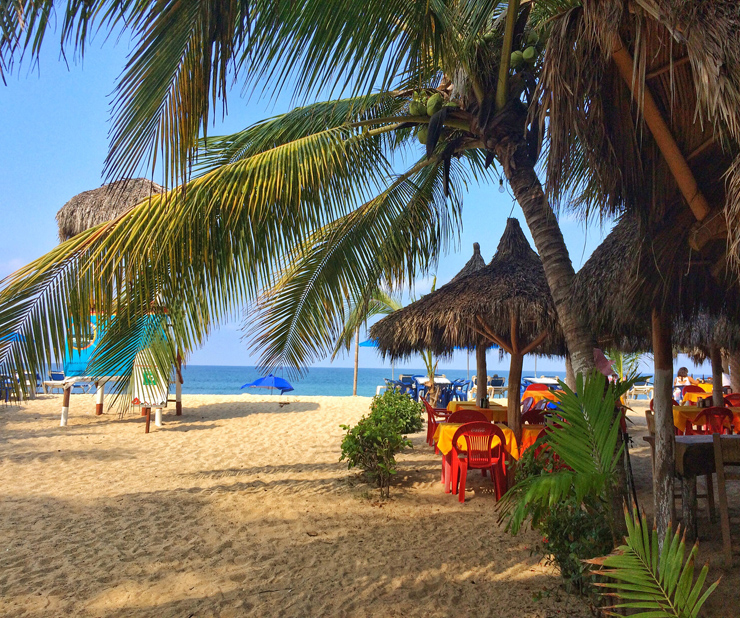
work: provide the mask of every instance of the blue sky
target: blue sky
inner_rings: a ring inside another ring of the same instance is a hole
[[[83,63],[64,64],[50,38],[37,68],[30,70],[28,65],[9,78],[0,98],[3,126],[0,154],[0,210],[2,214],[2,240],[0,244],[0,278],[8,274],[54,247],[58,241],[55,215],[58,209],[75,194],[101,186],[103,162],[107,151],[109,107],[116,78],[125,64],[126,45],[90,45]],[[436,275],[441,286],[460,270],[472,253],[472,242],[479,242],[486,262],[491,259],[509,216],[518,217],[531,242],[522,213],[509,192],[499,193],[497,185],[471,186],[464,197],[463,231],[458,244],[441,260]],[[247,342],[242,342],[239,321],[222,325],[203,348],[191,355],[190,364],[251,365],[255,359],[249,356]],[[259,101],[243,99],[238,84],[229,101],[229,116],[209,128],[210,135],[235,131],[267,116],[285,111],[291,107],[289,97]],[[609,231],[593,224],[587,230],[582,223],[564,215],[559,221],[575,267],[579,268]],[[377,367],[383,365],[373,349],[362,348],[360,354],[360,366]],[[562,371],[562,362],[543,359],[538,361],[538,371]],[[508,357],[499,362],[497,351],[489,355],[489,369],[508,369]],[[465,368],[465,354],[460,354],[442,365],[449,368]],[[427,292],[432,282],[430,277],[416,283],[416,294]],[[352,366],[352,356],[335,360],[335,366]],[[525,360],[525,370],[533,370],[533,357]],[[409,366],[421,367],[420,361],[412,359]],[[328,359],[318,364],[329,366]]]

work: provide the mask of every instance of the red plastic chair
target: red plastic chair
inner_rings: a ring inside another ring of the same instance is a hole
[[[459,501],[464,503],[467,473],[469,469],[480,469],[484,477],[487,469],[490,473],[494,484],[495,493],[497,502],[506,490],[506,477],[505,460],[506,454],[504,447],[506,440],[504,435],[500,428],[491,423],[471,422],[459,427],[453,438],[453,449],[451,481],[453,493],[459,493]],[[465,439],[467,450],[461,451],[457,442],[461,437]],[[499,439],[499,443],[492,449],[492,443],[495,436]],[[458,486],[458,474],[459,476],[459,490]]]
[[[450,414],[446,409],[436,408],[432,407],[424,397],[420,398],[424,405],[426,410],[428,419],[427,436],[426,440],[430,446],[434,446],[433,437],[440,422],[446,422]]]
[[[527,424],[538,425],[545,424],[545,419],[544,410],[535,407],[523,413],[521,417],[522,424]]]
[[[703,410],[697,415],[693,421],[687,421],[686,426],[685,435],[702,435],[723,434],[725,435],[733,433],[731,429],[733,420],[733,415],[731,411],[723,407],[710,407]]]
[[[521,402],[521,411],[522,415],[526,413],[533,405],[535,400],[531,397],[525,397]]]
[[[447,422],[452,423],[459,423],[482,422],[490,423],[484,414],[476,410],[468,409],[462,409],[453,413],[447,418]]]
[[[724,403],[726,407],[740,407],[740,393],[730,393],[724,397]]]

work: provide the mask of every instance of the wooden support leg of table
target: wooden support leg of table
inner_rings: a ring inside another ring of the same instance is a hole
[[[715,521],[716,517],[714,499],[713,479],[712,474],[708,474],[705,476],[706,486],[706,493],[707,497],[706,500],[707,504],[706,505],[707,513],[710,523]]]
[[[177,375],[175,378],[176,386],[175,384],[176,392],[176,415],[181,417],[182,413],[182,384]]]
[[[696,476],[687,476],[682,479],[682,511],[683,525],[687,542],[692,543],[696,537],[696,517],[697,495],[697,483]]]
[[[147,412],[147,408],[143,407],[141,409],[141,416],[146,416]]]
[[[69,408],[71,390],[71,386],[64,389],[63,400],[63,404],[61,413],[61,417],[60,426],[64,427],[67,425]]]
[[[142,408],[142,412],[146,417],[146,421],[145,432],[147,435],[150,431],[151,409],[152,408]]]
[[[104,391],[105,387],[103,383],[97,384],[96,399],[96,406],[95,415],[103,415],[104,399]]]

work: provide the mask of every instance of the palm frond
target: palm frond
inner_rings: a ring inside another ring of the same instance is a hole
[[[625,543],[608,556],[585,561],[601,568],[596,573],[614,581],[595,585],[614,591],[614,595],[624,601],[607,608],[618,610],[629,609],[634,611],[630,615],[636,618],[695,618],[708,598],[719,584],[719,580],[702,592],[708,572],[708,565],[704,565],[694,582],[694,563],[699,543],[693,545],[684,563],[685,539],[680,537],[680,528],[672,537],[669,525],[661,552],[659,548],[657,531],[654,527],[650,533],[646,516],[640,517],[636,509],[630,514],[625,508],[625,517],[628,533]],[[613,615],[620,615],[609,611]]]
[[[299,368],[330,353],[341,331],[344,299],[353,298],[359,303],[368,302],[371,290],[368,285],[400,286],[432,268],[458,229],[461,191],[453,184],[464,182],[465,170],[456,160],[452,175],[453,181],[452,202],[447,206],[444,191],[443,161],[435,158],[419,162],[412,170],[401,176],[377,196],[354,211],[318,231],[291,260],[289,268],[264,296],[249,317],[245,335],[254,341],[253,348],[261,352],[260,365],[267,369],[279,366]]]
[[[348,303],[346,316],[343,328],[332,352],[331,358],[333,361],[341,351],[349,351],[356,329],[373,317],[380,315],[387,315],[403,307],[399,298],[377,287],[370,293],[367,301],[353,301]]]

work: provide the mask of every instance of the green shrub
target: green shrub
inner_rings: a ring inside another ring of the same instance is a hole
[[[380,489],[381,497],[388,497],[391,476],[396,473],[395,454],[412,443],[402,433],[403,421],[394,415],[387,408],[378,411],[374,410],[368,417],[364,417],[353,427],[346,425],[341,426],[346,432],[341,447],[340,461],[347,460],[349,469],[356,467],[362,468],[368,480],[376,483]]]
[[[613,538],[608,517],[608,511],[600,500],[587,496],[580,502],[572,495],[545,508],[531,524],[543,535],[542,543],[536,548],[541,554],[555,563],[559,568],[568,590],[593,597],[597,594],[594,586],[595,578],[585,560],[609,553],[613,547]],[[536,448],[529,448],[523,454],[516,467],[515,483],[521,483],[527,479],[541,475],[551,475],[563,468],[550,449],[543,450],[535,457]]]
[[[397,419],[400,423],[402,433],[407,434],[419,432],[423,427],[423,421],[422,416],[424,408],[422,404],[413,400],[408,394],[403,394],[395,389],[385,391],[382,395],[374,397],[370,407],[371,411],[370,416],[379,418],[386,417]]]

